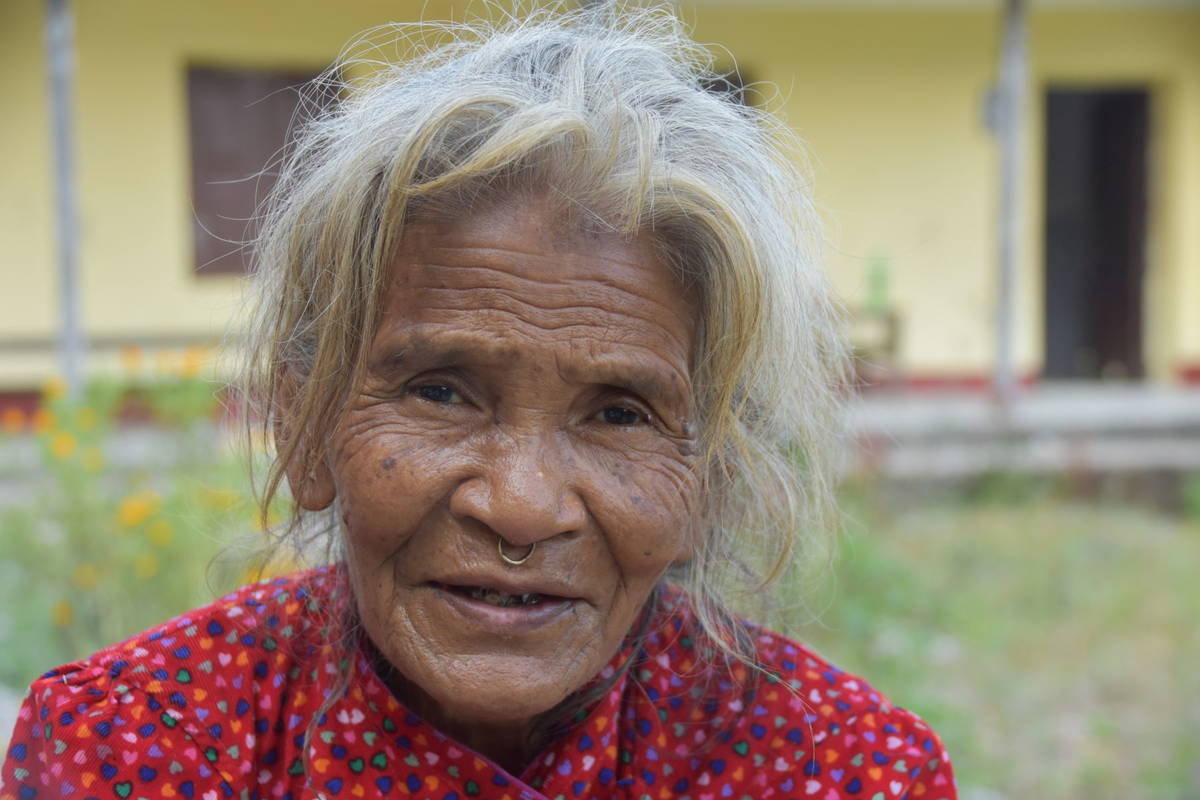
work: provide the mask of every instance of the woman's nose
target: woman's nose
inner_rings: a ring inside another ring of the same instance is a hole
[[[488,460],[481,470],[458,485],[450,498],[450,511],[456,516],[476,520],[512,545],[523,546],[582,529],[587,523],[587,509],[574,484],[570,457],[564,458],[557,452],[559,445],[543,436],[532,436],[511,440]]]

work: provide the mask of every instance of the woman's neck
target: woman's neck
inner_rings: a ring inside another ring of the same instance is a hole
[[[492,761],[512,775],[519,775],[534,757],[533,719],[527,720],[486,722],[456,718],[446,713],[445,709],[418,686],[406,679],[376,651],[372,660],[375,671],[397,698],[411,711],[421,717],[432,726],[455,741]]]

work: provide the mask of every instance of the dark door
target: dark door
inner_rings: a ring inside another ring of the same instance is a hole
[[[1138,378],[1143,376],[1142,312],[1146,218],[1146,166],[1148,95],[1142,90],[1049,90],[1046,97],[1045,245],[1045,378]]]

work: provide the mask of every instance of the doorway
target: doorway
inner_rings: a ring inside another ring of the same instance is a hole
[[[1144,376],[1143,337],[1143,293],[1146,238],[1148,91],[1135,89],[1088,90],[1052,89],[1046,92],[1045,212],[1044,377],[1050,379],[1136,379]]]

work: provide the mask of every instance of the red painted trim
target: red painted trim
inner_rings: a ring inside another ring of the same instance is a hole
[[[915,372],[906,374],[902,373],[887,375],[860,375],[860,391],[870,392],[878,390],[924,392],[952,391],[965,392],[987,392],[991,386],[991,376],[983,373],[929,373]],[[1175,378],[1181,385],[1200,386],[1200,362],[1180,364],[1174,371]],[[1030,388],[1041,381],[1039,373],[1027,373],[1019,377],[1019,383],[1024,388]]]
[[[40,405],[40,392],[33,390],[16,390],[14,391],[0,391],[0,429],[9,432],[9,420],[17,414],[21,424],[21,430],[29,430],[32,425],[33,416]]]
[[[1176,372],[1179,381],[1184,384],[1189,385],[1200,385],[1200,362],[1196,363],[1186,364],[1177,367]]]
[[[992,378],[990,374],[980,373],[953,373],[915,372],[876,376],[860,376],[866,378],[860,385],[860,390],[866,392],[886,390],[890,391],[931,392],[954,392],[983,393],[991,390]],[[1027,373],[1018,377],[1019,384],[1024,388],[1028,388],[1036,384],[1041,378],[1037,373]]]

